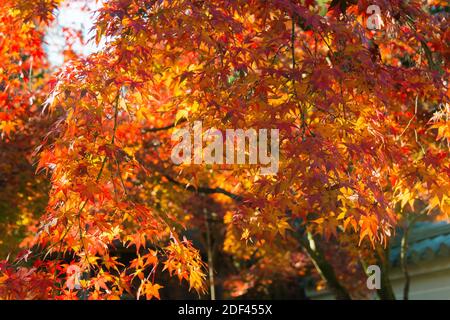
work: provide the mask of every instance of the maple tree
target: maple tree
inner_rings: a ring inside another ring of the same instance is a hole
[[[274,285],[278,276],[300,278],[314,268],[338,298],[346,299],[363,294],[345,280],[364,277],[360,260],[386,265],[386,248],[400,222],[419,211],[440,220],[450,214],[450,134],[448,94],[449,38],[446,15],[429,11],[445,4],[419,1],[267,1],[187,1],[106,0],[96,13],[94,41],[106,43],[86,58],[70,52],[65,62],[52,77],[43,49],[42,37],[60,1],[40,0],[37,5],[21,0],[2,1],[0,36],[0,122],[3,173],[8,171],[16,157],[26,158],[27,192],[36,192],[16,200],[12,215],[28,218],[29,233],[24,242],[25,250],[0,264],[0,298],[118,299],[126,295],[160,299],[161,274],[167,272],[200,294],[214,291],[214,269],[231,296],[238,296],[257,286]],[[172,131],[199,120],[205,128],[280,129],[280,158],[278,175],[260,175],[261,165],[176,165],[171,161]],[[383,24],[379,30],[367,29],[368,5],[379,5]],[[7,198],[18,189],[17,174],[12,170],[4,182],[11,182],[1,196]],[[380,298],[393,299],[388,280],[384,277]],[[196,233],[205,257],[188,235]],[[131,261],[122,260],[122,251],[134,252]],[[24,143],[28,147],[21,151],[14,150]],[[225,265],[239,265],[234,272]]]

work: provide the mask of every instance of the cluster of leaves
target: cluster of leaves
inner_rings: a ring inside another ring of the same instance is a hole
[[[0,250],[1,254],[6,256],[5,249],[10,249],[27,233],[28,229],[32,229],[38,215],[44,210],[47,201],[48,183],[45,178],[36,176],[32,163],[32,156],[34,149],[41,141],[42,137],[51,123],[51,119],[43,115],[41,105],[45,100],[51,87],[50,77],[43,47],[44,25],[42,21],[24,18],[21,12],[12,1],[2,1],[0,8],[0,71],[0,151],[1,155],[0,172],[0,202],[1,220],[0,231],[2,235]]]

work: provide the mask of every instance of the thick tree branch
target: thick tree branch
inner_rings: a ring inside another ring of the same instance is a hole
[[[337,300],[351,300],[351,297],[347,290],[343,287],[338,279],[333,267],[326,259],[324,254],[321,249],[317,244],[317,242],[313,235],[309,231],[307,234],[308,240],[302,239],[304,238],[299,239],[301,244],[306,250],[312,261],[315,267],[321,276],[327,283],[331,291],[334,293]]]
[[[222,188],[218,187],[214,188],[206,187],[196,187],[182,183],[176,180],[170,176],[164,173],[161,173],[166,179],[175,185],[183,187],[186,190],[197,193],[210,194],[223,194],[238,202],[242,202],[243,201],[243,197],[230,192]]]

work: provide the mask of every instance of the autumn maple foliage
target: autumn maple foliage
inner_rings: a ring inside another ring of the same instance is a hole
[[[431,10],[446,4],[428,1],[329,1],[199,1],[105,0],[95,14],[94,39],[100,49],[86,57],[74,54],[53,72],[43,49],[43,37],[60,1],[3,0],[0,5],[0,174],[0,200],[11,204],[6,211],[0,203],[0,214],[10,217],[0,227],[2,240],[14,236],[22,241],[19,252],[0,262],[0,299],[83,299],[158,298],[173,276],[177,283],[201,295],[215,296],[215,285],[223,287],[229,296],[239,296],[260,286],[274,285],[279,276],[296,279],[317,274],[338,299],[365,296],[358,286],[366,263],[386,264],[386,250],[395,230],[406,217],[423,215],[445,220],[450,212],[450,108],[448,101],[449,42],[448,16]],[[273,175],[260,175],[261,165],[195,164],[174,164],[171,158],[173,131],[200,120],[204,128],[279,129],[279,171]],[[376,30],[367,27],[369,5],[379,5],[382,22]],[[385,278],[379,297],[394,298]],[[17,253],[19,245],[9,241],[9,248]]]

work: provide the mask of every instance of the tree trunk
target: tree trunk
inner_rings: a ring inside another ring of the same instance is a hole
[[[214,254],[212,246],[210,225],[208,213],[206,209],[204,209],[204,213],[206,229],[206,235],[208,263],[209,284],[210,286],[210,299],[212,300],[216,300],[215,288],[214,269],[214,265],[213,254]]]
[[[302,245],[304,246],[308,253],[314,265],[323,279],[326,281],[330,289],[334,294],[337,300],[351,300],[351,297],[347,290],[342,286],[337,277],[332,266],[326,259],[323,252],[317,245],[313,235],[308,232],[308,241],[301,241]]]

